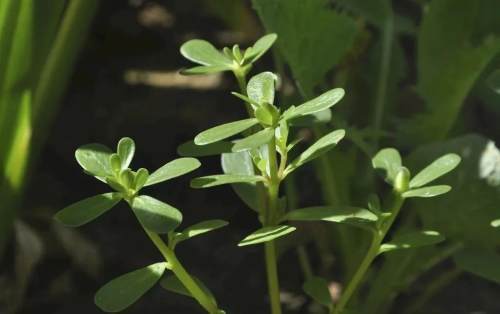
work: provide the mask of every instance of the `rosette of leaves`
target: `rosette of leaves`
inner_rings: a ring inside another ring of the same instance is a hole
[[[190,40],[182,45],[180,49],[181,54],[187,59],[200,65],[189,69],[183,70],[182,73],[187,75],[200,74],[206,74],[227,71],[232,71],[237,75],[245,75],[250,71],[252,64],[260,58],[273,44],[277,38],[277,34],[268,34],[256,41],[254,45],[242,51],[236,43],[232,48],[224,47],[221,51],[214,47],[210,42],[200,39],[196,39]]]
[[[55,219],[64,225],[70,227],[77,227],[85,224],[97,218],[117,205],[122,200],[127,203],[150,238],[165,258],[164,262],[158,262],[118,277],[105,285],[96,293],[95,302],[100,309],[106,312],[118,312],[125,309],[136,301],[159,281],[168,269],[174,273],[174,279],[167,277],[161,285],[166,289],[183,294],[188,294],[195,298],[209,313],[223,313],[217,306],[214,298],[204,285],[189,275],[177,259],[174,250],[177,244],[193,237],[216,229],[225,226],[227,222],[220,220],[210,220],[199,223],[180,231],[176,231],[182,221],[182,213],[173,206],[147,195],[140,193],[143,188],[169,180],[193,171],[201,165],[196,158],[180,158],[169,162],[152,173],[143,167],[133,172],[129,167],[135,153],[135,142],[129,138],[122,138],[118,143],[116,152],[101,144],[88,144],[77,149],[75,155],[77,162],[83,169],[85,173],[107,184],[114,191],[89,197],[64,208],[55,215]],[[159,234],[165,234],[169,240],[165,243]],[[179,286],[183,288],[183,293],[179,292]]]
[[[426,185],[451,171],[460,164],[461,158],[456,154],[447,154],[437,159],[411,178],[409,170],[402,165],[402,160],[398,151],[393,148],[386,148],[379,151],[372,159],[372,164],[375,169],[381,172],[386,182],[394,188],[387,209],[383,209],[377,196],[372,196],[366,208],[340,207],[314,207],[295,210],[288,213],[284,218],[291,220],[321,220],[330,222],[343,223],[363,228],[371,232],[372,238],[368,251],[352,278],[347,284],[339,301],[335,306],[330,299],[324,298],[328,291],[324,280],[314,277],[308,280],[304,285],[304,291],[319,303],[328,307],[330,312],[337,314],[343,312],[351,297],[362,282],[363,277],[373,261],[379,255],[402,249],[413,249],[442,242],[444,238],[438,231],[428,230],[400,234],[396,234],[391,240],[387,241],[386,237],[400,211],[405,199],[416,197],[428,198],[444,194],[452,189],[447,185],[434,185],[428,186]]]
[[[297,106],[292,106],[283,112],[274,104],[276,75],[270,72],[263,72],[251,78],[248,83],[246,91],[248,96],[237,93],[232,93],[250,105],[253,111],[253,117],[220,125],[202,132],[195,137],[194,144],[200,146],[201,151],[213,145],[228,148],[232,154],[224,154],[222,159],[223,167],[226,173],[201,177],[192,180],[191,186],[195,188],[207,188],[227,184],[262,184],[268,191],[269,199],[266,206],[260,206],[256,200],[256,191],[251,189],[246,197],[248,205],[259,213],[259,218],[264,227],[251,234],[240,242],[240,246],[262,243],[270,241],[294,231],[295,227],[279,224],[284,214],[284,203],[278,196],[279,185],[288,175],[306,163],[313,160],[333,148],[345,135],[345,130],[335,130],[325,135],[295,158],[289,162],[289,154],[298,142],[298,139],[289,140],[290,128],[294,119],[298,119],[330,108],[340,101],[344,95],[344,90],[340,88],[335,88],[315,98]],[[260,129],[247,137],[226,141],[232,137],[243,133],[250,128]],[[246,169],[238,172],[235,168]],[[195,154],[196,148],[192,148]]]

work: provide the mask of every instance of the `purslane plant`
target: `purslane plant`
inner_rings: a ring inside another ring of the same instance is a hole
[[[78,227],[91,221],[108,211],[123,200],[127,203],[137,218],[140,225],[165,259],[163,262],[155,263],[121,276],[104,285],[95,295],[95,304],[105,312],[120,312],[135,302],[159,281],[162,287],[170,291],[190,296],[196,300],[210,314],[223,314],[225,311],[220,310],[214,297],[202,282],[188,273],[175,254],[176,245],[193,237],[225,226],[227,222],[220,220],[207,220],[191,226],[181,231],[175,231],[182,221],[182,213],[172,206],[147,195],[139,194],[142,188],[160,183],[191,172],[200,166],[200,162],[194,158],[180,158],[169,162],[150,174],[144,167],[133,172],[129,167],[135,153],[135,142],[129,138],[122,138],[117,145],[117,152],[113,153],[108,147],[100,144],[88,144],[77,149],[75,153],[76,160],[86,173],[107,184],[114,192],[97,195],[84,199],[65,208],[56,214],[55,218],[64,225],[71,227]],[[175,276],[163,276],[168,269]],[[166,235],[167,241],[163,240],[162,235]]]

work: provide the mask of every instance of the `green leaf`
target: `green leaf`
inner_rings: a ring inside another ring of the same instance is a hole
[[[162,234],[172,231],[182,222],[182,215],[180,211],[170,205],[149,196],[142,195],[134,197],[132,204],[132,208],[141,224],[146,228],[154,232]]]
[[[161,287],[168,291],[189,297],[194,298],[179,279],[173,275],[164,277],[160,282]],[[191,275],[193,279],[205,294],[209,296],[212,301],[217,304],[214,296],[205,284],[195,276]]]
[[[189,157],[183,157],[171,161],[161,167],[151,174],[149,176],[144,186],[148,186],[160,183],[185,174],[190,172],[200,167],[201,163],[197,159]]]
[[[205,145],[217,142],[242,132],[258,123],[258,120],[254,118],[250,118],[217,126],[202,132],[195,137],[194,141],[196,145]]]
[[[245,138],[241,140],[236,141],[232,149],[233,152],[238,152],[257,148],[267,143],[273,138],[274,134],[274,128],[266,128]]]
[[[483,278],[500,284],[500,255],[496,252],[494,250],[477,248],[466,248],[454,255],[454,260],[458,267],[466,271]]]
[[[105,285],[98,290],[95,296],[95,304],[103,311],[113,313],[122,311],[134,303],[157,283],[163,274],[167,265],[165,262],[161,262],[139,269],[116,278]]]
[[[393,184],[396,176],[400,170],[402,166],[401,156],[397,150],[393,148],[384,148],[377,153],[372,159],[373,168],[377,169],[381,169],[385,171],[385,179],[388,183]]]
[[[499,228],[500,226],[500,219],[496,219],[492,221],[491,221],[490,225],[495,228]]]
[[[109,160],[110,166],[113,172],[118,173],[122,170],[121,165],[121,160],[119,155],[115,153],[113,153],[112,155],[111,153]]]
[[[213,175],[196,178],[191,181],[191,188],[205,188],[227,184],[240,183],[253,183],[265,180],[261,176],[249,175],[225,174],[221,174],[219,175]]]
[[[457,167],[461,160],[460,156],[456,154],[448,154],[441,157],[436,160],[417,174],[410,182],[410,188],[420,187],[438,178],[451,171],[456,167]]]
[[[341,88],[335,88],[305,103],[295,107],[293,107],[288,110],[283,114],[283,118],[288,120],[312,114],[323,111],[330,108],[337,103],[344,97],[345,91]]]
[[[245,151],[237,153],[226,153],[221,155],[221,162],[222,168],[225,174],[248,175],[255,175],[254,165],[249,151]],[[230,185],[243,202],[254,211],[259,212],[259,196],[257,184],[255,182],[251,183],[239,183]]]
[[[345,130],[336,130],[327,134],[321,138],[312,145],[302,153],[294,160],[290,164],[285,171],[285,176],[302,165],[316,158],[325,153],[336,146],[336,145],[345,135]]]
[[[56,214],[54,218],[66,226],[73,227],[77,227],[85,224],[93,220],[112,208],[123,198],[119,193],[106,193],[84,199],[63,209]]]
[[[419,197],[428,198],[440,195],[448,192],[451,190],[451,186],[445,185],[438,185],[434,186],[430,186],[411,190],[403,193],[402,196],[405,198],[415,197]]]
[[[180,51],[183,56],[189,60],[202,65],[209,66],[226,66],[226,70],[230,70],[232,65],[232,60],[230,59],[219,51],[210,43],[204,40],[197,39],[193,39],[185,43],[181,46]]]
[[[263,104],[265,103],[270,104],[274,104],[275,90],[275,85],[277,81],[277,75],[271,72],[263,72],[252,77],[249,81],[247,85],[247,94],[250,99],[254,102],[258,104]]]
[[[214,143],[200,146],[195,144],[192,140],[182,144],[178,147],[177,152],[180,156],[187,157],[201,157],[219,155],[223,153],[227,153],[231,152],[232,147],[234,143],[221,141]]]
[[[186,75],[211,74],[229,70],[227,65],[214,65],[212,66],[199,66],[187,69],[184,69],[180,71],[181,74]]]
[[[101,144],[93,143],[95,144],[89,144],[82,146],[75,151],[75,157],[80,166],[86,171],[94,176],[105,177],[111,174],[110,155],[112,154],[111,150],[107,147]]]
[[[135,191],[139,191],[146,183],[149,177],[149,173],[147,169],[144,168],[140,168],[135,175],[134,182],[134,187]]]
[[[489,76],[487,80],[487,84],[495,93],[500,94],[500,69],[497,69]]]
[[[280,237],[282,237],[296,230],[296,228],[292,226],[282,225],[276,226],[270,226],[262,228],[254,232],[243,239],[237,246],[244,246],[258,244],[266,242],[271,241]]]
[[[250,48],[245,51],[244,58],[249,61],[247,62],[252,62],[252,63],[259,59],[266,51],[270,49],[276,40],[278,35],[274,34],[267,34],[256,41],[254,45]]]
[[[121,169],[125,169],[129,167],[135,153],[135,143],[131,138],[125,137],[120,140],[117,146],[117,152],[120,158],[122,164],[121,165]]]
[[[379,250],[379,254],[380,254],[396,250],[417,248],[430,245],[436,244],[441,242],[445,239],[439,232],[435,231],[421,231],[417,232],[411,233],[397,236],[389,242],[381,245]]]
[[[358,223],[370,223],[375,222],[379,219],[375,214],[366,209],[346,206],[319,206],[315,207],[310,207],[294,210],[289,212],[284,216],[283,220],[300,221],[324,221],[340,223],[344,223],[358,225]]]
[[[313,276],[306,281],[303,285],[303,291],[318,303],[325,306],[329,308],[333,305],[332,298],[329,290],[328,283],[324,278]]]
[[[120,182],[127,190],[130,189],[134,188],[135,175],[133,174],[131,170],[127,168],[122,170],[119,175],[120,181]]]
[[[209,220],[198,223],[191,226],[185,229],[179,234],[175,238],[176,241],[179,242],[186,240],[205,233],[221,228],[229,224],[227,221],[221,220],[215,219],[217,220]]]

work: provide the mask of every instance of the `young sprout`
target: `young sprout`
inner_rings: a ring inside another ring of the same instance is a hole
[[[166,277],[161,282],[162,287],[168,290],[191,296],[210,314],[222,314],[212,294],[199,280],[189,274],[177,258],[174,250],[177,244],[191,238],[227,225],[224,220],[210,220],[199,223],[180,231],[176,231],[182,220],[182,213],[173,206],[149,196],[141,194],[142,188],[166,181],[193,171],[201,165],[196,158],[181,158],[173,160],[150,174],[144,167],[134,171],[129,168],[135,152],[135,142],[129,138],[122,138],[119,142],[115,154],[106,146],[99,144],[85,145],[76,150],[75,157],[84,172],[107,184],[114,192],[106,193],[90,197],[66,207],[55,215],[55,219],[66,226],[75,227],[88,223],[108,211],[124,199],[137,218],[140,225],[163,256],[165,260],[134,271],[116,278],[105,285],[96,293],[95,302],[100,309],[106,312],[120,312],[135,302],[159,281],[168,269],[175,277]],[[164,242],[160,234],[166,234],[168,241]]]

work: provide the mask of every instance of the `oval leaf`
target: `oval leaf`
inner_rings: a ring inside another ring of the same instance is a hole
[[[140,168],[135,174],[134,183],[134,187],[135,191],[139,191],[146,183],[149,177],[149,173],[147,169],[143,168]]]
[[[205,233],[221,228],[229,224],[227,221],[221,220],[215,219],[217,220],[209,220],[201,222],[184,229],[181,233],[176,236],[176,241],[179,242],[186,240]]]
[[[163,182],[190,172],[200,167],[201,163],[197,159],[189,157],[184,157],[173,160],[169,162],[151,174],[149,176],[144,186],[148,186]]]
[[[331,107],[341,100],[346,92],[341,88],[335,88],[301,105],[292,108],[286,111],[283,115],[283,119],[291,119],[311,114],[325,110]]]
[[[329,308],[332,306],[332,297],[329,290],[328,283],[324,278],[313,276],[306,281],[303,285],[304,292],[317,302]]]
[[[277,80],[277,75],[271,72],[263,72],[252,77],[249,81],[247,87],[247,94],[250,99],[254,102],[258,104],[263,104],[265,103],[270,104],[274,104],[275,88],[275,83]]]
[[[161,287],[168,291],[189,297],[193,298],[192,294],[188,291],[181,281],[174,275],[164,277],[160,282]],[[195,276],[191,275],[192,278],[204,293],[210,297],[211,301],[215,304],[217,304],[215,298],[213,294],[204,283]]]
[[[296,230],[296,228],[292,226],[283,225],[271,226],[262,228],[254,232],[243,239],[237,246],[244,246],[258,244],[274,240],[275,239],[286,235]]]
[[[58,212],[54,217],[57,220],[65,226],[76,227],[83,225],[95,219],[116,205],[122,198],[120,193],[106,193],[84,199],[65,208]]]
[[[330,133],[329,133],[321,138],[312,145],[302,153],[296,159],[290,163],[285,172],[285,175],[293,171],[305,163],[310,161],[316,158],[325,153],[334,147],[345,135],[345,130],[336,130]]]
[[[258,120],[254,118],[250,118],[229,123],[217,126],[202,132],[195,137],[194,141],[196,145],[204,145],[214,143],[227,138],[235,135],[257,124]]]
[[[262,37],[258,40],[255,43],[250,49],[246,49],[250,52],[245,51],[244,58],[245,56],[245,60],[247,60],[250,62],[254,62],[260,58],[266,51],[270,49],[276,40],[278,36],[276,34],[272,33],[273,34],[268,34]]]
[[[227,70],[231,69],[232,60],[227,57],[215,48],[212,44],[207,41],[198,39],[194,39],[185,43],[181,46],[180,51],[183,56],[189,60],[202,65],[209,66],[226,66]]]
[[[75,157],[80,166],[86,171],[91,174],[95,176],[102,177],[106,177],[112,173],[110,162],[110,157],[112,153],[109,148],[101,144],[93,143],[95,144],[89,144],[82,146],[75,151]]]
[[[213,156],[231,152],[232,148],[234,144],[230,142],[221,141],[214,143],[200,146],[195,144],[194,141],[189,141],[182,144],[177,148],[177,152],[180,156],[187,157],[198,157]]]
[[[121,276],[111,281],[99,289],[95,296],[95,303],[99,308],[105,312],[109,312],[113,313],[122,311],[134,303],[157,283],[163,274],[166,268],[166,263],[163,262],[150,265],[144,268],[136,270]]]
[[[392,148],[384,148],[377,153],[372,159],[373,168],[378,169],[385,171],[385,179],[388,183],[393,184],[396,176],[402,166],[402,162],[401,157],[399,153],[396,149]]]
[[[182,215],[180,211],[173,207],[150,196],[142,195],[134,198],[132,205],[132,208],[138,219],[143,226],[152,231],[160,234],[167,233],[174,230],[182,222]]]
[[[460,156],[456,154],[448,154],[439,158],[433,162],[421,171],[410,181],[410,188],[420,187],[438,178],[451,171],[458,166],[461,160]]]
[[[135,152],[135,143],[131,138],[125,137],[120,140],[117,146],[117,154],[119,155],[121,162],[121,169],[125,169],[128,168],[134,156]]]
[[[216,175],[207,176],[196,178],[191,181],[191,188],[205,188],[227,184],[240,183],[253,183],[263,181],[263,177],[259,176],[246,175],[226,174],[222,174]]]
[[[451,190],[451,187],[447,185],[435,185],[437,186],[432,186],[420,188],[408,191],[403,193],[402,196],[405,198],[415,197],[419,197],[428,198],[440,195],[446,193]]]
[[[273,138],[274,134],[274,129],[270,128],[266,128],[245,138],[241,140],[235,141],[231,151],[238,152],[252,149],[257,148],[269,142]]]
[[[409,249],[436,244],[443,241],[445,239],[439,232],[435,231],[421,231],[408,234],[397,236],[388,243],[385,243],[381,245],[379,250],[379,254],[385,253],[391,251],[405,249]]]
[[[340,207],[326,206],[319,206],[317,207],[311,207],[294,210],[289,212],[284,216],[283,220],[300,221],[324,221],[340,223],[357,224],[361,222],[366,222],[368,223],[375,222],[379,219],[375,214],[366,209],[362,208],[344,206]]]
[[[473,274],[494,282],[500,284],[500,266],[500,256],[495,250],[479,248],[466,248],[454,255],[454,260],[458,267]]]

